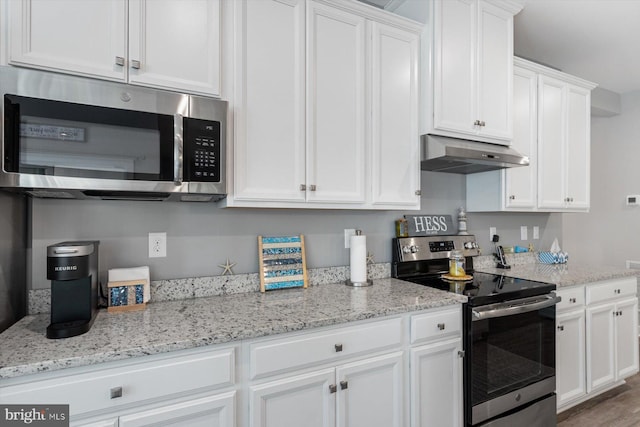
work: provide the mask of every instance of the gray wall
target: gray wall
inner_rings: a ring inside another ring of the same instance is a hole
[[[640,138],[640,90],[621,95],[622,113],[618,116],[608,118],[592,117],[591,152],[591,211],[587,214],[565,214],[563,218],[563,238],[566,248],[574,259],[586,262],[624,267],[626,260],[640,260],[640,247],[636,241],[640,233],[640,207],[626,207],[625,200],[627,195],[640,194],[640,146],[638,142]]]
[[[376,262],[389,262],[391,258],[390,240],[394,235],[394,220],[405,214],[416,214],[411,211],[346,211],[219,208],[213,204],[33,199],[32,288],[44,288],[49,286],[46,276],[46,246],[66,240],[100,240],[100,267],[103,274],[110,268],[150,265],[153,280],[218,275],[223,270],[217,266],[228,260],[238,263],[233,269],[234,273],[256,272],[258,268],[257,251],[257,235],[305,234],[308,268],[348,265],[350,253],[344,247],[344,228],[361,228],[367,236],[368,250],[373,253]],[[560,220],[550,214],[469,214],[468,230],[476,234],[485,254],[493,251],[489,240],[489,226],[496,226],[504,245],[529,244],[519,240],[521,225],[532,226],[541,226],[541,241],[550,244],[554,237],[560,235]],[[422,208],[420,212],[434,214],[449,214],[456,218],[458,206],[464,206],[465,184],[464,176],[444,173],[422,172]],[[167,232],[167,258],[148,258],[148,232]]]

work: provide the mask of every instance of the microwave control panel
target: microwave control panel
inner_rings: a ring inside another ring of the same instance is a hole
[[[185,181],[196,182],[219,182],[221,173],[220,162],[221,151],[220,144],[220,122],[189,118],[185,118],[183,123],[184,129],[184,156],[185,160],[184,177]]]

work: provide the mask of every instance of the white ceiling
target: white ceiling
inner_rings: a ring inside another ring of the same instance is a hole
[[[524,8],[515,18],[515,54],[530,59],[558,68],[568,73],[597,83],[600,87],[620,93],[640,90],[640,0],[526,0]]]

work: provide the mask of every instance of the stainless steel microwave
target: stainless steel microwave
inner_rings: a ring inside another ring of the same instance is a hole
[[[227,105],[225,101],[92,79],[10,67],[0,67],[0,87],[2,99],[2,160],[0,172],[0,188],[24,192],[36,197],[195,201],[213,201],[226,197],[225,149]]]

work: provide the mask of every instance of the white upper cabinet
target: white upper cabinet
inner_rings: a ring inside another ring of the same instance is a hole
[[[224,203],[229,206],[301,208],[366,209],[419,209],[419,156],[417,68],[420,25],[355,1],[309,0],[240,0],[234,2],[233,36],[235,49],[235,65],[233,73],[234,148],[228,163],[233,165],[233,187]]]
[[[516,57],[514,71],[514,137],[512,147],[522,154],[529,156],[530,166],[467,175],[467,211],[503,211],[580,212],[589,210],[590,152],[590,93],[595,84]]]
[[[416,34],[388,25],[372,22],[372,92],[371,139],[372,157],[371,167],[372,203],[381,207],[387,206],[397,208],[404,205],[408,209],[419,208],[420,171],[419,164],[420,149],[418,136],[418,62],[418,52],[419,38]]]
[[[433,2],[432,19],[432,69],[431,73],[432,93],[432,103],[427,102],[426,128],[423,133],[430,133],[509,145],[512,138],[513,45],[513,16],[521,7],[511,2],[494,2],[482,0],[437,0]],[[429,66],[427,58],[423,58],[423,66]]]
[[[74,74],[172,90],[216,96],[220,96],[220,0],[185,0],[178,2],[167,0],[98,0],[86,1],[64,0],[17,0],[9,2],[9,64]]]
[[[309,202],[328,202],[365,203],[365,169],[366,159],[365,134],[366,130],[365,113],[365,50],[366,18],[314,1],[307,3],[307,151],[307,177],[306,182]]]
[[[541,74],[539,78],[538,93],[538,159],[539,163],[538,184],[538,205],[539,209],[562,211],[588,211],[590,203],[590,92],[596,86],[587,82],[577,85],[570,81]]]

